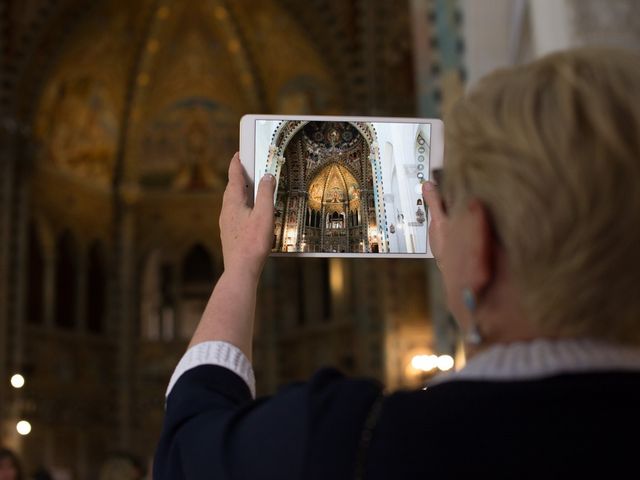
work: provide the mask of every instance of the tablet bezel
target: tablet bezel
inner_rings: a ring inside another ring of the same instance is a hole
[[[431,144],[428,173],[428,179],[431,178],[432,170],[443,166],[444,150],[444,125],[440,119],[430,118],[351,116],[298,115],[247,114],[240,119],[240,158],[244,167],[249,189],[254,194],[250,196],[249,203],[253,203],[255,192],[255,126],[257,120],[270,120],[289,121],[293,120],[310,121],[365,122],[396,123],[429,123],[431,127]],[[283,257],[340,258],[409,258],[416,259],[433,258],[429,242],[427,242],[427,253],[389,253],[317,252],[271,252],[270,256]],[[427,208],[427,239],[428,237],[428,229],[431,222],[431,214]],[[432,139],[437,139],[436,143]]]

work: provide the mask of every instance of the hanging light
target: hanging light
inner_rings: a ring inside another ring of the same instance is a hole
[[[442,371],[447,371],[454,367],[454,360],[452,356],[448,355],[440,355],[437,359],[437,368]]]
[[[411,360],[411,366],[415,369],[420,371],[427,372],[435,369],[437,365],[437,361],[438,357],[435,355],[415,355]]]
[[[21,435],[25,436],[29,434],[31,432],[32,428],[30,422],[29,422],[25,420],[20,420],[16,425],[16,431]]]
[[[13,388],[19,389],[23,387],[25,383],[25,378],[20,374],[15,374],[11,377],[10,382]]]
[[[410,363],[412,367],[416,370],[424,372],[429,372],[434,370],[447,371],[454,367],[454,359],[449,355],[432,355],[422,354],[413,356]]]

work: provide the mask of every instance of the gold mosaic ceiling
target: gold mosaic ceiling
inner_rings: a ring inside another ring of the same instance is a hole
[[[347,205],[350,212],[358,209],[360,204],[360,188],[357,181],[347,168],[337,163],[330,163],[322,169],[311,182],[308,191],[308,204],[310,208],[320,212],[324,205],[326,213],[338,212],[339,213],[346,213],[345,208]]]
[[[307,37],[303,28],[275,1],[165,0],[158,3],[146,18],[139,11],[152,8],[144,1],[109,0],[75,28],[46,80],[35,121],[35,130],[42,145],[40,163],[93,182],[110,186],[125,116],[128,124],[124,154],[124,174],[127,182],[137,182],[146,187],[178,190],[223,188],[229,157],[237,150],[239,118],[245,113],[277,111],[281,113],[328,113],[339,109],[332,72]],[[142,49],[136,50],[136,38],[142,38]]]

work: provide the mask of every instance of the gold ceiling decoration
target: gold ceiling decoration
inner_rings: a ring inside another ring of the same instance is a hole
[[[347,168],[337,163],[333,162],[325,166],[316,176],[311,182],[308,191],[308,204],[310,208],[321,212],[323,205],[327,213],[337,212],[345,214],[347,210],[353,211],[358,209],[360,204],[360,187],[358,182]]]
[[[62,47],[51,70],[47,71],[35,115],[34,128],[41,146],[40,162],[91,182],[111,186],[119,141],[126,134],[125,149],[121,158],[123,180],[154,190],[215,190],[225,183],[228,160],[237,148],[239,119],[244,112],[257,110],[296,113],[323,113],[340,108],[333,72],[297,20],[277,0],[224,2],[220,0],[160,0],[155,7],[155,14],[147,16],[140,14],[140,7],[121,0],[103,2],[69,33],[69,40]],[[146,30],[140,55],[136,57],[131,32]],[[123,121],[125,112],[130,112],[129,118]],[[129,79],[133,74],[134,81],[130,88]]]

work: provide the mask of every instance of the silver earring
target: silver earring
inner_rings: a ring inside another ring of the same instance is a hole
[[[471,320],[470,328],[465,335],[465,342],[471,345],[478,345],[482,343],[483,339],[475,318],[475,313],[477,306],[476,297],[473,291],[469,288],[464,288],[462,292],[463,302],[470,314]]]

